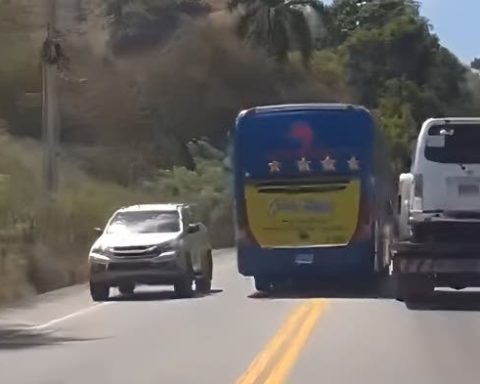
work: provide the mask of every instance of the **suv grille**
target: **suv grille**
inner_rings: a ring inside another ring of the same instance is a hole
[[[117,257],[132,258],[149,258],[157,256],[160,253],[158,249],[154,244],[149,246],[135,246],[115,247],[111,248],[113,255]]]

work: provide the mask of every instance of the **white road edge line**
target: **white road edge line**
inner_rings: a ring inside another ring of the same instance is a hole
[[[80,316],[106,305],[115,304],[112,302],[104,302],[106,303],[97,304],[74,312],[59,318],[51,320],[45,323],[38,325],[28,327],[27,330],[37,331],[45,329],[57,324],[75,317]]]
[[[45,329],[57,324],[75,317],[80,316],[98,308],[105,305],[114,304],[114,302],[106,302],[98,304],[85,308],[84,308],[69,314],[59,318],[54,319],[45,323],[39,325],[31,326],[27,327],[26,330],[37,331]],[[214,250],[215,254],[218,256],[224,255],[232,252],[232,249],[224,249]],[[225,269],[220,267],[220,270]],[[54,292],[53,290],[50,294]]]

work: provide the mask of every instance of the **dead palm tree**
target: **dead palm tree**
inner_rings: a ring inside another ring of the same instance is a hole
[[[270,55],[282,63],[286,61],[290,51],[296,50],[300,52],[304,66],[307,67],[314,48],[314,43],[308,19],[308,13],[318,16],[325,16],[328,10],[321,2],[314,0],[230,0],[229,9],[238,13],[237,31],[240,36],[258,46],[264,47]]]

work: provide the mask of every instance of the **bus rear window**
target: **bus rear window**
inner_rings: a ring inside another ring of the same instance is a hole
[[[480,125],[476,124],[451,124],[447,125],[439,125],[433,126],[429,129],[425,151],[425,158],[430,161],[442,163],[476,164],[480,163]]]

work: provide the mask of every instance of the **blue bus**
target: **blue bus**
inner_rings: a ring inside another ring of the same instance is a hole
[[[231,136],[233,152],[234,195],[237,259],[239,272],[245,276],[254,276],[257,291],[269,291],[278,283],[299,276],[307,276],[320,279],[349,276],[370,277],[386,273],[390,263],[390,235],[393,219],[393,205],[394,187],[386,143],[371,114],[363,107],[339,104],[299,104],[255,107],[241,112],[237,118],[235,128]]]

